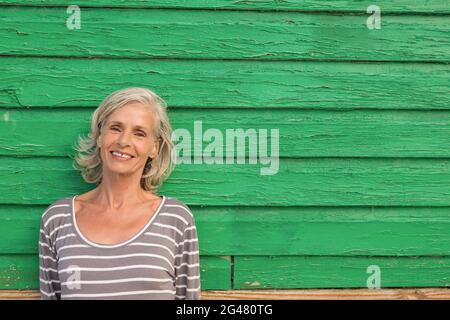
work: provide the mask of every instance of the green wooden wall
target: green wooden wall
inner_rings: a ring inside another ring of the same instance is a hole
[[[90,188],[71,167],[72,147],[78,135],[88,133],[90,114],[106,95],[117,89],[139,85],[151,88],[167,100],[173,127],[193,130],[194,121],[202,120],[204,128],[280,129],[280,169],[276,175],[262,176],[258,165],[243,164],[229,165],[180,165],[160,192],[180,199],[192,207],[197,223],[200,242],[203,289],[334,288],[366,287],[369,265],[380,266],[382,287],[442,287],[450,285],[450,1],[402,0],[395,1],[231,0],[101,1],[28,0],[24,1],[0,1],[0,289],[38,289],[37,243],[40,217],[47,205],[59,198],[81,193]],[[81,6],[81,30],[66,29],[67,5]],[[367,28],[367,6],[374,4],[381,8],[381,30]]]

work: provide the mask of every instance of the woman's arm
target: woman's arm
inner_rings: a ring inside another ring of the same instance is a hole
[[[40,230],[39,245],[39,262],[40,268],[39,272],[40,278],[40,284],[41,300],[60,300],[61,288],[58,274],[57,261],[55,250],[52,245],[50,238],[44,223],[44,214],[41,220]]]
[[[200,265],[198,241],[196,227],[194,221],[190,222],[184,232],[182,241],[178,245],[177,255],[175,257],[175,271],[176,277],[175,281],[176,293],[176,299],[195,300],[200,299],[201,290],[200,287]]]

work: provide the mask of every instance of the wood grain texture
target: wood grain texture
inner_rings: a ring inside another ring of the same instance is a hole
[[[64,23],[69,16],[65,7],[50,8],[34,7],[5,7],[0,12],[0,36],[3,40],[0,44],[0,54],[41,56],[147,58],[218,59],[303,60],[366,60],[389,61],[450,61],[450,42],[448,38],[450,27],[447,16],[422,16],[392,15],[382,16],[382,28],[377,30],[369,30],[366,22],[369,15],[308,14],[295,12],[256,12],[184,10],[141,10],[118,8],[82,8],[81,30],[69,30]]]
[[[398,287],[449,287],[449,279],[450,257],[341,257],[337,256],[331,257],[310,256],[306,257],[252,257],[238,256],[234,257],[233,269],[230,268],[231,259],[226,257],[205,256],[201,255],[201,273],[202,289],[207,290],[253,289],[290,288],[367,288],[367,278],[373,273],[367,273],[367,267],[375,265],[380,268],[381,282],[381,288]],[[2,255],[0,257],[0,290],[7,289],[35,289],[39,288],[38,263],[38,254],[28,255]],[[233,276],[233,286],[231,286],[231,272]]]
[[[446,288],[416,288],[402,289],[379,289],[375,290],[369,289],[319,289],[289,290],[248,290],[210,291],[202,292],[202,299],[207,300],[425,300],[429,299],[434,300],[450,300],[450,289]],[[12,292],[7,294],[14,296],[19,293]],[[26,292],[24,296],[31,293]]]
[[[243,1],[227,0],[192,0],[186,1],[172,0],[97,0],[94,2],[87,0],[79,0],[76,4],[80,6],[101,7],[125,7],[148,8],[181,8],[204,9],[253,10],[268,10],[273,11],[282,10],[305,11],[327,11],[331,12],[336,11],[348,11],[352,12],[365,13],[368,6],[374,3],[371,1],[367,1],[353,0],[349,1],[333,0],[324,2],[320,0],[285,0],[281,1],[273,0],[247,0]],[[431,2],[427,0],[399,0],[395,1],[385,0],[380,0],[375,3],[380,6],[384,12],[419,13],[450,13],[449,0],[439,0]],[[0,4],[6,5],[11,4],[26,6],[29,5],[52,6],[68,6],[73,4],[73,2],[66,0],[2,0]]]
[[[160,190],[164,194],[178,197],[182,201],[193,205],[258,206],[420,206],[450,206],[450,159],[340,159],[323,159],[280,159],[278,173],[274,175],[261,175],[261,168],[269,165],[255,164],[184,164],[178,165],[171,177]],[[94,187],[83,182],[81,176],[71,168],[73,162],[64,158],[24,158],[0,157],[0,204],[48,204],[60,198],[80,193]]]
[[[450,257],[406,257],[402,258],[388,257],[338,257],[297,256],[287,257],[274,256],[266,257],[251,257],[235,256],[234,261],[234,289],[306,288],[367,288],[367,282],[373,271],[367,272],[369,266],[377,266],[380,272],[381,288],[398,287],[428,287],[432,286],[441,287],[450,286]]]
[[[260,109],[268,108],[349,109],[361,108],[380,109],[449,109],[449,97],[450,65],[441,64],[399,63],[352,63],[279,61],[275,62],[251,61],[229,61],[97,59],[27,58],[3,57],[0,67],[0,107],[95,107],[112,91],[132,86],[142,86],[150,88],[166,99],[170,106],[195,108],[202,107],[252,107]]]
[[[446,300],[450,299],[450,289],[442,288],[414,288],[400,289],[381,289],[377,290],[363,289],[320,289],[316,290],[312,289],[298,290],[236,290],[218,291],[214,290],[201,292],[201,300],[429,300]],[[37,300],[41,298],[38,290],[0,290],[0,300]]]
[[[392,208],[346,207],[214,207],[189,206],[194,214],[199,237],[200,253],[205,256],[264,255],[288,256],[292,255],[351,256],[423,256],[450,255],[450,211],[448,207],[439,208],[397,207]],[[37,250],[40,218],[46,208],[45,206],[32,206],[0,205],[0,232],[3,240],[0,244],[0,254],[36,254]]]
[[[9,289],[39,289],[39,260],[37,254],[29,255],[8,255],[0,254],[0,290]],[[201,256],[201,268],[200,272],[202,289],[207,289],[226,290],[231,289],[230,284],[230,257],[223,257]],[[0,293],[0,300],[2,298]]]
[[[169,116],[173,129],[188,129],[192,138],[191,149],[195,151],[193,144],[202,139],[194,134],[195,121],[201,121],[203,135],[209,129],[219,129],[225,139],[227,130],[245,129],[258,131],[264,129],[270,130],[278,129],[280,133],[279,146],[280,157],[296,158],[307,157],[450,157],[450,148],[444,147],[450,139],[450,111],[444,111],[368,110],[275,110],[265,109],[258,111],[242,109],[184,109],[170,108]],[[95,110],[85,108],[56,110],[52,109],[0,109],[0,155],[21,156],[66,156],[75,154],[73,147],[79,135],[85,136],[89,133],[91,113]],[[246,142],[246,157],[251,142]],[[210,142],[204,139],[203,146],[207,146]]]

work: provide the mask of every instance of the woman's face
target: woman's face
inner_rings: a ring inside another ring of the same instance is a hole
[[[150,108],[138,102],[132,102],[114,111],[107,119],[101,131],[98,143],[101,149],[101,155],[103,170],[103,175],[114,174],[125,175],[127,176],[137,174],[141,176],[145,165],[149,157],[154,158],[157,154],[159,146],[154,134],[154,127],[155,121],[154,116]]]

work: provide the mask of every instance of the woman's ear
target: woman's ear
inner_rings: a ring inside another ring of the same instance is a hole
[[[158,155],[160,146],[160,140],[162,139],[156,139],[155,138],[154,143],[151,149],[149,156],[150,159],[153,159]]]

